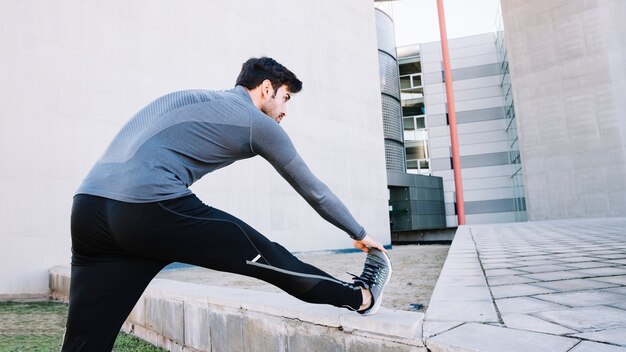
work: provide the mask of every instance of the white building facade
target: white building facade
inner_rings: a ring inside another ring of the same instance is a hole
[[[509,155],[510,147],[507,136],[501,73],[497,53],[495,34],[489,33],[449,40],[454,93],[455,98],[466,215],[466,223],[473,224],[516,221],[516,196],[512,176]],[[407,154],[407,160],[412,159],[408,155],[415,155],[418,173],[428,172],[443,179],[447,227],[455,227],[458,223],[456,212],[454,178],[451,159],[451,148],[440,41],[398,48],[401,67],[401,78],[405,79],[407,98],[412,99],[413,104],[404,104],[412,113],[405,116],[405,138],[408,148],[414,147],[415,151]],[[415,65],[419,60],[421,73],[402,70],[403,65]],[[408,141],[407,135],[417,136],[415,143]],[[411,119],[411,124],[407,124],[407,118]]]
[[[350,1],[333,2],[332,11],[320,1],[282,1],[262,2],[234,0],[173,2],[161,1],[47,2],[49,1],[0,1],[0,90],[0,241],[0,297],[44,296],[48,291],[48,269],[55,265],[69,265],[71,253],[69,220],[73,195],[82,179],[126,120],[148,102],[171,91],[194,88],[231,89],[243,62],[251,57],[271,56],[295,72],[304,83],[303,91],[293,97],[282,125],[313,172],[335,192],[370,233],[386,244],[390,243],[384,144],[378,72],[376,26],[372,2]],[[234,214],[293,252],[352,248],[349,236],[323,220],[262,158],[252,158],[207,176],[191,188],[206,203]]]

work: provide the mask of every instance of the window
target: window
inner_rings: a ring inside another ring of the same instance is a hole
[[[403,116],[404,134],[406,157],[407,161],[406,163],[407,173],[430,175],[428,148],[428,136],[425,118],[425,111],[421,65],[419,57],[417,58],[411,58],[403,62],[399,65],[401,96],[401,103]],[[415,60],[412,62],[405,62],[410,60]]]
[[[422,91],[422,79],[421,74],[417,74],[403,75],[400,76],[400,84],[401,88],[404,92],[408,92],[421,93]]]
[[[401,75],[417,73],[421,73],[421,61],[417,61],[415,62],[399,64],[399,71]]]
[[[428,160],[422,159],[418,159],[414,160],[407,160],[407,173],[416,174],[430,175],[429,163]]]
[[[421,117],[415,117],[415,128],[418,129],[424,129],[425,127],[425,119],[422,115]]]
[[[400,79],[400,83],[401,89],[407,89],[411,88],[411,77],[409,76],[401,76]]]

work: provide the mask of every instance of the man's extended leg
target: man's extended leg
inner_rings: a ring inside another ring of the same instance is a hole
[[[205,205],[193,195],[187,197],[150,204],[134,204],[115,202],[109,209],[109,215],[112,220],[113,235],[124,250],[141,257],[159,260],[182,262],[217,270],[235,273],[258,278],[279,287],[288,293],[302,300],[313,303],[322,303],[357,310],[362,302],[361,287],[337,279],[317,268],[299,260],[282,246],[268,239],[241,220],[220,210]],[[139,215],[143,218],[141,226],[137,226]]]

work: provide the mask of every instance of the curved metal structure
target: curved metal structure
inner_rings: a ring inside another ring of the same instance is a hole
[[[385,143],[386,171],[406,172],[406,161],[403,137],[402,118],[400,95],[400,84],[396,51],[393,21],[387,14],[377,8],[375,11],[377,31],[379,65],[382,111]]]

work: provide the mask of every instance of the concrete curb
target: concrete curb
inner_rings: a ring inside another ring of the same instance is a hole
[[[364,317],[352,312],[330,306],[306,304],[284,293],[274,293],[210,286],[159,279],[155,279],[150,284],[125,322],[123,330],[171,351],[388,351],[405,351],[426,352],[422,339],[422,329],[423,313],[382,309],[376,315]],[[50,271],[50,287],[54,298],[67,301],[69,291],[70,271],[68,267],[53,267]]]
[[[445,262],[429,303],[429,307],[425,315],[423,334],[426,346],[430,349],[430,338],[456,328],[468,322],[496,324],[500,323],[496,309],[494,304],[478,257],[478,253],[475,246],[468,226],[460,226],[452,243]],[[442,351],[446,350],[434,347]]]

